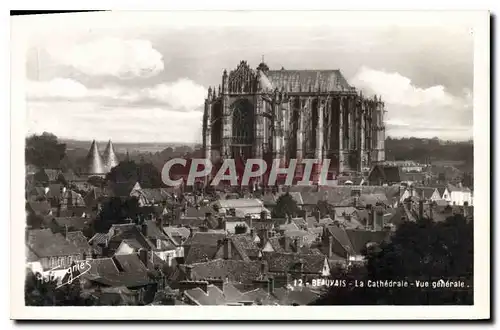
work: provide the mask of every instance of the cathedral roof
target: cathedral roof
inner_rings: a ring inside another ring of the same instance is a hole
[[[303,92],[316,91],[319,89],[322,91],[348,91],[354,89],[352,88],[339,70],[270,70],[264,73],[271,84],[273,89],[283,89],[287,92]]]
[[[114,150],[111,140],[109,140],[103,155],[103,160],[106,171],[110,171],[113,167],[117,166],[119,162]]]
[[[102,174],[106,173],[102,158],[98,150],[97,144],[95,140],[93,140],[91,147],[87,156],[86,163],[86,173],[91,174]]]

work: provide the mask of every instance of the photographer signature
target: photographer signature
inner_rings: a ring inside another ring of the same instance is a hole
[[[75,280],[89,271],[91,267],[90,263],[86,260],[87,261],[82,261],[68,268],[63,272],[60,273],[63,273],[61,283],[55,288],[59,288],[67,284],[71,284]],[[61,266],[57,266],[47,271],[38,273],[37,275],[37,279],[44,282],[51,282],[56,280],[56,278],[61,277],[54,271],[58,270],[62,271]]]

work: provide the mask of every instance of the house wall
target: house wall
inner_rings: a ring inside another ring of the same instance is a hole
[[[132,254],[135,252],[134,248],[133,248],[127,244],[122,242],[118,248],[115,253],[117,255],[127,255]]]
[[[84,256],[80,255],[66,255],[68,256],[63,256],[45,257],[40,259],[40,263],[44,270],[45,269],[51,269],[58,266],[64,268],[70,267],[73,261],[82,260]]]

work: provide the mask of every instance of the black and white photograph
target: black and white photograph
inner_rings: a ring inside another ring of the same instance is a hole
[[[312,319],[489,318],[490,259],[489,12],[285,12],[246,11],[232,12],[110,12],[45,14],[11,17],[12,95],[11,222],[12,318],[119,319]],[[232,305],[231,316],[221,310]]]

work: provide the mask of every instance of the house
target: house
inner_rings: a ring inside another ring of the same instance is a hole
[[[222,232],[196,232],[189,238],[184,242],[185,254],[184,262],[188,264],[210,260],[214,258],[220,247],[221,242],[226,238],[226,233]]]
[[[266,212],[268,219],[270,216],[270,211],[265,208],[262,201],[256,198],[252,199],[246,198],[239,198],[237,199],[233,199],[219,200],[214,203],[213,207],[218,211],[220,215],[227,215],[236,216],[244,218],[246,215],[250,215],[254,219],[261,219],[261,212]]]
[[[379,244],[389,238],[390,232],[383,230],[347,229],[337,225],[333,225],[325,228],[325,232],[322,250],[329,258],[336,256],[340,257],[348,263],[353,262],[360,262],[364,261],[364,257],[363,253],[366,248],[373,243]]]
[[[34,175],[34,180],[36,184],[45,186],[51,183],[55,183],[60,182],[60,178],[61,170],[57,169],[39,169]]]
[[[218,243],[218,249],[214,257],[215,258],[249,261],[251,260],[255,260],[262,256],[258,244],[260,241],[260,239],[257,235],[253,233],[248,234],[228,235],[227,237]]]
[[[165,286],[165,277],[161,270],[162,265],[143,249],[139,254],[117,255],[110,258],[103,258],[88,260],[90,267],[89,271],[81,275],[80,279],[84,287],[91,288],[87,290],[98,295],[112,288],[116,288],[123,287],[133,291],[135,296],[134,303],[147,304],[152,302],[157,290]]]
[[[263,252],[263,259],[267,261],[268,268],[267,271],[270,275],[276,278],[281,277],[288,283],[280,282],[285,285],[290,283],[289,275],[293,279],[301,278],[302,279],[311,278],[326,277],[330,276],[330,267],[326,256],[322,254],[305,254],[285,252]]]
[[[140,206],[164,205],[168,201],[171,199],[171,195],[166,189],[160,188],[140,188],[142,189],[133,188],[130,194],[131,197],[136,197],[138,200]]]
[[[387,185],[393,185],[398,184],[403,181],[403,177],[401,171],[401,169],[397,166],[385,165],[381,164],[379,165],[375,165],[370,172],[368,176],[368,181],[370,185],[378,186]]]
[[[443,194],[443,199],[447,201],[451,205],[457,205],[461,206],[468,205],[470,206],[473,205],[473,199],[471,190],[467,187],[464,187],[460,184],[456,186],[448,184]]]
[[[437,188],[429,187],[415,187],[411,186],[407,188],[406,188],[400,198],[400,203],[404,202],[407,198],[411,197],[426,201],[431,200],[431,201],[443,199],[442,198]]]
[[[213,279],[222,279],[227,283],[242,283],[251,284],[254,280],[258,278],[265,272],[266,268],[261,261],[247,261],[227,259],[215,259],[206,261],[189,264],[179,265],[179,266],[169,279],[173,286],[178,287],[182,281],[201,281]]]
[[[66,238],[63,234],[58,233],[54,233],[49,229],[35,229],[27,231],[26,247],[30,252],[31,260],[37,259],[42,269],[46,270],[57,267],[64,268],[70,267],[74,261],[82,260],[86,259],[86,255],[71,241]]]

